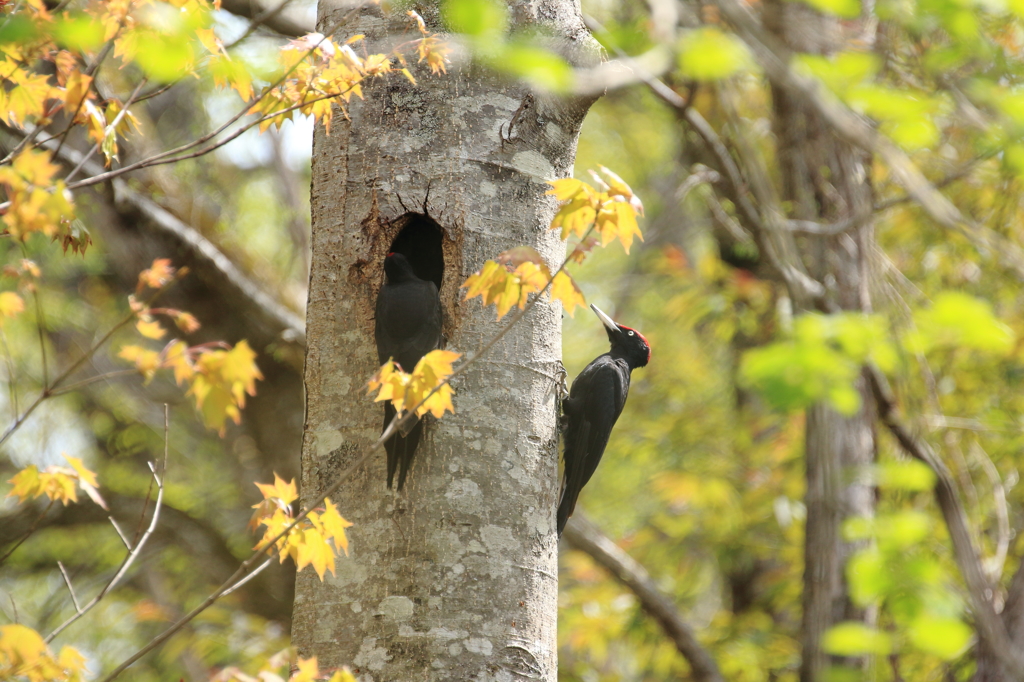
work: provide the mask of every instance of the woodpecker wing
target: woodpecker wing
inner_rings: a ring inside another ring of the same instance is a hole
[[[433,282],[413,278],[398,282],[386,282],[381,288],[376,302],[375,319],[375,336],[379,362],[384,363],[391,357],[407,372],[412,372],[422,356],[439,347],[441,340],[442,313],[437,287]],[[402,489],[422,433],[422,422],[417,422],[405,437],[398,432],[385,442],[387,458],[388,488],[392,487],[395,473],[398,472],[398,490]],[[385,405],[384,430],[397,413],[391,403]]]
[[[557,525],[559,535],[574,509],[579,493],[594,474],[609,440],[611,431],[623,408],[628,393],[630,374],[627,366],[605,354],[592,361],[580,374],[573,383],[569,398],[563,403],[568,420],[568,427],[565,434],[564,469],[562,492],[558,510]]]

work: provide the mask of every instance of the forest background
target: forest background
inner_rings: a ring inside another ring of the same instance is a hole
[[[654,615],[636,581],[666,598],[671,619],[686,623],[725,680],[796,680],[808,645],[830,653],[830,679],[1002,679],[983,600],[1011,639],[1024,637],[1021,380],[1024,374],[1020,184],[1024,178],[1023,8],[1013,3],[880,2],[871,8],[830,0],[815,2],[841,38],[780,68],[744,4],[587,1],[582,14],[615,68],[579,73],[540,43],[510,46],[504,60],[483,54],[480,60],[545,92],[607,93],[593,105],[581,132],[575,175],[607,165],[644,200],[643,243],[598,250],[571,272],[584,296],[651,339],[653,362],[638,374],[599,472],[581,497],[581,521],[560,546],[559,677],[566,680],[708,679]],[[98,678],[115,668],[232,575],[258,539],[249,524],[253,506],[289,491],[255,486],[298,477],[308,251],[311,115],[284,115],[285,89],[247,117],[231,120],[262,87],[275,83],[288,56],[328,60],[313,28],[314,8],[295,0],[268,8],[225,0],[219,10],[199,3],[4,3],[0,40],[5,62],[2,184],[6,194],[0,310],[5,380],[0,494],[0,620],[47,634],[73,620],[51,643],[59,665],[39,678],[19,667],[18,629],[0,630],[0,665],[29,679]],[[295,566],[274,561],[251,581],[221,599],[121,676],[133,680],[205,679],[292,661],[271,657],[288,646]],[[816,404],[843,416],[875,412],[871,461],[837,478],[841,487],[870,489],[868,513],[841,511],[841,614],[810,644],[803,603],[808,504],[805,465],[807,414]],[[786,188],[785,116],[767,83],[787,82],[798,91],[809,81],[830,126],[822,136],[860,145],[859,181],[872,189],[868,213],[844,204],[810,220]],[[430,29],[410,21],[419,43],[387,74],[360,60],[361,78],[446,78],[444,36],[431,43],[436,17],[426,12]],[[839,253],[868,222],[873,229],[861,255],[871,274],[858,284],[870,305],[842,303],[843,282],[813,266],[814,252]],[[564,363],[570,378],[608,345],[597,320],[582,314],[564,318]],[[470,46],[502,28],[502,10],[487,2],[450,3]],[[169,163],[101,177],[197,140]],[[76,610],[116,577],[118,585],[77,621]],[[626,555],[640,564],[622,563],[618,582],[596,561]],[[217,142],[262,115],[266,119],[220,147]],[[585,542],[603,534],[615,540],[603,553]],[[32,464],[50,483],[18,479]],[[126,547],[146,540],[122,575]],[[786,263],[790,246],[811,274]],[[312,101],[299,107],[320,118],[326,110]],[[960,552],[966,537],[979,571]]]

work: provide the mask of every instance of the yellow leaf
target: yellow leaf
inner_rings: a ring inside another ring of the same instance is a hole
[[[334,552],[324,537],[315,527],[303,530],[301,543],[297,547],[298,556],[296,564],[299,571],[307,565],[312,565],[322,582],[325,572],[329,569],[334,576],[335,572]]]
[[[308,659],[299,658],[296,672],[290,678],[289,682],[314,682],[319,675],[319,671],[318,666],[317,659],[315,656]]]
[[[172,368],[176,384],[180,386],[183,382],[192,378],[195,374],[195,370],[189,354],[187,345],[184,341],[178,340],[174,340],[164,351],[164,356],[163,367]]]
[[[83,461],[79,458],[69,456],[65,454],[64,457],[72,466],[79,476],[80,482],[84,482],[94,487],[98,487],[98,481],[95,473],[84,466]]]
[[[13,292],[4,292],[0,294],[0,317],[4,317],[9,318],[13,317],[24,310],[24,303],[21,297],[17,294]]]
[[[160,365],[159,353],[133,345],[128,345],[123,347],[118,354],[119,357],[135,364],[137,370],[149,381],[155,374]]]
[[[349,668],[346,666],[341,669],[336,671],[331,677],[328,682],[357,682],[356,678],[352,674]]]
[[[549,195],[554,195],[560,203],[564,202],[576,196],[586,183],[581,180],[573,178],[565,178],[547,182],[554,187],[546,193]]]
[[[159,289],[171,281],[175,275],[175,270],[171,265],[170,259],[155,259],[150,267],[139,274],[139,289],[146,287],[154,289]]]
[[[41,658],[48,658],[46,645],[42,637],[34,629],[18,624],[0,626],[0,664],[6,664],[12,672],[26,671],[37,664]]]
[[[38,468],[34,465],[30,465],[16,474],[13,478],[7,481],[15,486],[8,494],[8,497],[15,496],[19,498],[19,504],[29,499],[34,499],[42,494],[42,489],[39,472]]]
[[[552,300],[561,301],[564,309],[571,317],[574,316],[574,311],[577,306],[586,306],[586,301],[581,291],[569,274],[563,270],[555,275],[550,292],[550,296]]]
[[[161,339],[166,333],[166,331],[157,321],[149,319],[151,320],[139,320],[136,324],[136,328],[144,337],[152,339]]]
[[[354,525],[341,516],[336,507],[327,497],[325,500],[325,510],[320,516],[320,520],[323,525],[325,536],[334,541],[336,547],[348,554],[348,540],[345,531],[345,529]]]
[[[40,474],[40,482],[44,493],[49,499],[62,502],[65,506],[70,502],[78,503],[77,492],[75,488],[75,480],[66,472],[54,467],[48,467],[47,471]]]
[[[198,330],[201,326],[198,320],[192,315],[186,312],[178,311],[174,314],[174,320],[179,329],[186,334],[190,334]]]
[[[290,504],[298,498],[297,489],[294,478],[291,482],[286,482],[278,476],[275,471],[275,480],[273,485],[257,483],[255,485],[259,488],[265,499],[274,498],[280,499],[286,504]]]

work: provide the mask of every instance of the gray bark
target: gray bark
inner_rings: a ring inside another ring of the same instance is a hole
[[[561,356],[559,308],[542,301],[487,356],[454,382],[456,413],[427,424],[404,492],[387,491],[383,449],[335,500],[350,522],[351,555],[338,561],[337,575],[320,582],[310,570],[297,579],[292,639],[303,656],[317,655],[321,666],[349,665],[360,680],[556,680],[557,549],[553,523],[557,491],[556,373]],[[319,126],[314,137],[312,204],[312,259],[307,318],[306,417],[302,457],[302,498],[309,502],[379,436],[383,409],[366,396],[365,383],[377,366],[373,334],[373,308],[386,252],[409,212],[427,212],[444,230],[445,273],[441,293],[449,349],[470,354],[499,330],[494,309],[461,300],[459,285],[487,259],[514,245],[533,245],[554,268],[564,256],[564,244],[547,227],[555,207],[544,181],[571,173],[578,131],[589,102],[547,99],[475,67],[464,65],[441,77],[421,76],[416,86],[397,78],[367,87],[365,101],[352,103],[349,123],[336,116],[330,136]],[[542,24],[561,40],[572,60],[594,53],[575,4],[564,0],[510,6],[514,26]],[[417,38],[403,14],[386,15],[372,5],[346,26],[380,48]],[[334,25],[348,9],[320,5],[319,29]],[[436,12],[416,7],[437,30]]]
[[[872,398],[864,379],[859,380],[862,405],[858,413],[847,417],[822,404],[808,409],[806,432],[806,516],[801,682],[821,681],[830,665],[858,665],[855,661],[831,660],[821,648],[822,637],[829,627],[843,620],[864,619],[866,615],[850,602],[844,574],[846,561],[856,548],[840,538],[841,523],[850,516],[871,516],[875,496],[863,473],[874,460],[876,450]],[[873,192],[869,182],[870,156],[837,138],[828,124],[809,104],[780,87],[773,88],[774,119],[784,199],[791,204],[793,218],[827,223],[869,213],[873,202]],[[809,274],[828,288],[829,308],[870,312],[870,254],[874,236],[871,220],[839,236],[807,237],[799,250]],[[845,25],[833,17],[822,15],[801,4],[775,1],[766,4],[764,25],[794,51],[827,54],[842,49],[851,31],[864,30],[856,21]]]

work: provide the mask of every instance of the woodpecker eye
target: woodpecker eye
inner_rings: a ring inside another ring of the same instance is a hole
[[[628,334],[630,336],[634,336],[634,332],[633,331],[629,331]]]

